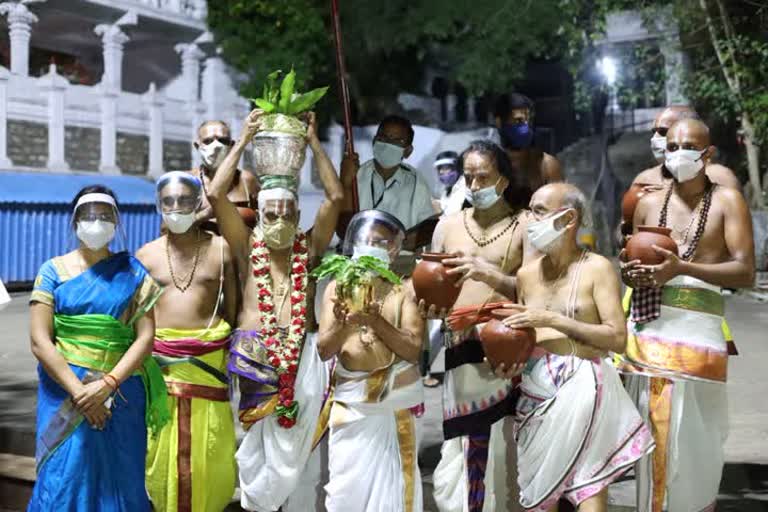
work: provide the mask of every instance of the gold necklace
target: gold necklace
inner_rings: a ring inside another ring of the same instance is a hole
[[[517,224],[519,214],[515,215],[504,229],[494,236],[490,238],[483,237],[479,239],[475,237],[475,236],[470,229],[467,218],[468,214],[468,210],[464,210],[463,215],[463,221],[466,232],[476,245],[482,248],[487,246],[499,239],[505,234],[514,226]]]
[[[198,231],[197,235],[195,255],[193,261],[193,265],[190,273],[183,279],[178,280],[173,269],[169,238],[167,235],[166,240],[166,250],[167,262],[172,281],[174,285],[180,292],[184,293],[191,286],[196,270],[198,264],[201,244],[200,242],[199,231]],[[181,284],[177,281],[182,281],[182,284]]]

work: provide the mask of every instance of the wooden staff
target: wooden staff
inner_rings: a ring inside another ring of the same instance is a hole
[[[331,0],[332,23],[335,43],[335,52],[337,68],[337,73],[344,117],[344,125],[346,142],[345,147],[345,155],[352,155],[354,152],[354,148],[351,117],[351,113],[349,93],[346,78],[342,38],[338,5],[338,0]],[[356,179],[352,186],[353,198],[353,213],[359,211],[359,203]]]

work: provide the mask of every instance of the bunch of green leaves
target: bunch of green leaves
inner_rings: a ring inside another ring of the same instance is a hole
[[[269,74],[263,86],[262,97],[250,99],[267,114],[282,114],[290,116],[295,116],[308,111],[326,94],[328,87],[317,88],[305,93],[296,92],[296,73],[293,69],[279,81],[282,71],[278,70]]]
[[[327,277],[333,277],[340,287],[353,287],[369,279],[371,275],[380,277],[394,284],[400,284],[402,280],[381,260],[371,256],[362,256],[355,260],[342,255],[330,254],[324,257],[320,265],[312,271],[311,276],[319,279]]]

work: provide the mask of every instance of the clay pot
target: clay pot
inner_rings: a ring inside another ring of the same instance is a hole
[[[653,249],[653,244],[678,254],[678,249],[677,245],[671,237],[671,231],[669,228],[649,226],[640,226],[637,233],[631,236],[625,247],[628,261],[635,260],[639,260],[645,265],[657,265],[663,262],[664,258]]]
[[[631,225],[633,220],[634,211],[641,197],[645,195],[644,187],[649,186],[649,184],[643,183],[634,183],[624,195],[621,203],[622,213],[622,218],[625,223]]]
[[[536,333],[534,329],[513,329],[506,326],[500,320],[514,313],[512,310],[493,310],[492,314],[495,318],[487,322],[480,332],[480,338],[486,357],[493,367],[503,362],[507,369],[515,364],[523,363],[529,359],[536,345]]]
[[[443,260],[456,257],[452,254],[436,253],[421,253],[421,260],[414,269],[412,275],[412,280],[417,300],[423,300],[427,306],[434,305],[438,310],[443,308],[448,309],[452,308],[460,294],[461,288],[454,286],[460,276],[447,274],[448,268],[442,264]]]
[[[250,208],[244,207],[237,207],[237,211],[247,226],[252,229],[256,226],[256,214],[254,210]]]

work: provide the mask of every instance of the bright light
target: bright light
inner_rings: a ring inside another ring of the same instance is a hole
[[[611,57],[605,56],[601,60],[597,62],[597,66],[600,71],[603,75],[606,81],[609,85],[613,85],[616,81],[617,75],[617,65],[615,60]]]

